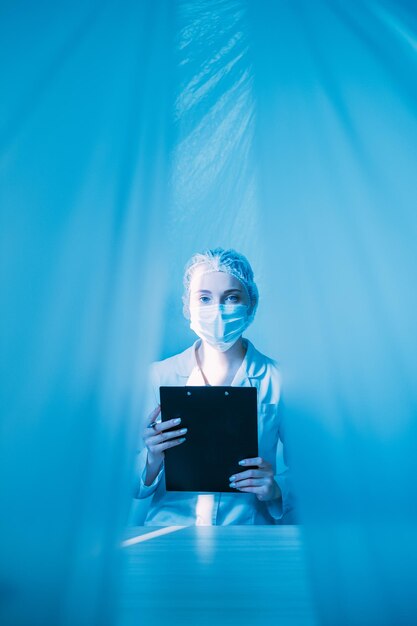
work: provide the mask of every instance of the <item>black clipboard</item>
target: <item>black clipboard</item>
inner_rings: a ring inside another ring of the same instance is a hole
[[[168,387],[160,386],[161,416],[163,422],[181,416],[181,423],[177,428],[188,428],[185,442],[165,451],[165,479],[167,491],[216,492],[237,492],[229,486],[229,477],[248,468],[237,464],[241,459],[258,457],[257,394],[257,389],[252,387],[195,386],[177,387]]]

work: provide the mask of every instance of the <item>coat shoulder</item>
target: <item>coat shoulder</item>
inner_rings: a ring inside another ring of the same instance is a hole
[[[269,377],[272,377],[275,381],[280,382],[281,378],[281,370],[280,365],[278,361],[272,358],[267,356],[252,346],[253,350],[253,357],[255,369],[256,373],[260,372]]]
[[[164,385],[181,384],[181,379],[189,376],[193,367],[194,359],[194,346],[191,346],[182,352],[162,360],[154,362],[150,365],[151,379],[159,386]]]

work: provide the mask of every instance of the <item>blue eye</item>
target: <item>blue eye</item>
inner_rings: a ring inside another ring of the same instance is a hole
[[[203,303],[201,304],[206,304],[210,302],[210,300],[209,296],[203,295],[202,294],[199,298],[199,302]]]
[[[227,296],[225,301],[228,303],[233,304],[239,302],[239,297],[235,295],[231,295]]]

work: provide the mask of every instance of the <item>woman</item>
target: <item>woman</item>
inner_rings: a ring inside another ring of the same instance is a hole
[[[278,443],[283,441],[283,427],[278,411],[280,395],[280,378],[276,363],[256,350],[242,335],[254,318],[258,303],[258,292],[250,265],[246,258],[233,250],[217,248],[192,257],[186,267],[184,279],[184,314],[190,321],[190,326],[199,338],[191,347],[179,354],[154,364],[151,370],[152,386],[156,407],[149,416],[144,435],[144,448],[139,457],[139,477],[136,498],[152,498],[145,525],[186,525],[271,524],[278,523],[291,508],[287,469],[278,474],[275,470]],[[164,452],[169,448],[182,445],[187,439],[186,429],[181,428],[180,419],[160,422],[159,386],[184,386],[186,385],[256,386],[258,391],[258,440],[260,458],[239,460],[243,471],[229,478],[233,493],[202,494],[186,492],[166,492],[164,477]],[[245,470],[245,465],[252,468]]]

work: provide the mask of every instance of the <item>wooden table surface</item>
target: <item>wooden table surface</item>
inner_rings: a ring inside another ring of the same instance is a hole
[[[139,537],[140,542],[125,546],[126,565],[122,582],[120,626],[162,626],[166,625],[227,626],[311,625],[316,623],[306,572],[300,529],[295,526],[237,526],[172,528],[161,537],[147,534],[158,529],[148,527],[130,528],[127,537]]]

